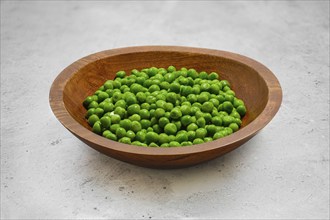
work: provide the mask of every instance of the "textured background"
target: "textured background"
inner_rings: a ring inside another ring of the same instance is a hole
[[[110,2],[18,1],[1,1],[1,217],[5,219],[16,218],[57,218],[136,218],[140,219],[161,218],[283,218],[287,219],[300,218],[329,219],[329,1],[242,1],[178,2],[174,1],[158,2],[114,1]],[[269,67],[277,76],[282,86],[284,98],[281,109],[269,125],[250,141],[237,150],[210,162],[186,169],[170,170],[155,170],[137,167],[102,155],[82,143],[64,128],[52,114],[48,101],[49,90],[52,82],[59,72],[72,62],[88,54],[107,49],[135,45],[181,45],[226,50],[242,54],[257,60]]]

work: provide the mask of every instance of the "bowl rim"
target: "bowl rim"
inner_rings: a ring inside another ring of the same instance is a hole
[[[223,148],[253,136],[270,122],[276,114],[280,107],[282,100],[282,90],[279,82],[275,75],[265,66],[257,61],[246,56],[231,52],[220,50],[193,47],[179,46],[136,46],[119,48],[102,51],[88,55],[74,62],[68,66],[56,77],[51,86],[49,94],[49,100],[52,111],[56,117],[71,133],[88,143],[93,143],[109,150],[137,155],[166,156],[194,154],[213,150]],[[250,67],[256,71],[262,78],[265,82],[268,88],[268,100],[264,109],[256,118],[244,127],[240,129],[236,132],[226,137],[205,143],[196,145],[183,147],[161,148],[144,147],[125,144],[110,140],[94,133],[83,126],[72,117],[66,108],[63,99],[63,94],[65,86],[72,76],[77,73],[79,69],[92,62],[106,58],[110,56],[140,52],[173,52],[194,53],[206,55],[218,56],[237,61]]]

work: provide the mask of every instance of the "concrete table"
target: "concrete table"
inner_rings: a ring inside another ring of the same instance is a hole
[[[242,219],[267,218],[277,219],[311,218],[324,219],[329,218],[329,1],[323,1],[261,1],[217,2],[175,1],[155,2],[115,1],[81,2],[49,1],[1,1],[1,219],[76,219],[80,218],[97,219],[171,219],[175,218],[184,219],[200,218],[207,219]],[[135,45],[178,45],[211,48],[239,53],[257,60],[271,69],[277,76],[283,88],[284,97],[281,109],[271,123],[250,141],[238,149],[218,159],[191,168],[172,170],[156,170],[137,167],[102,155],[81,142],[70,133],[56,120],[49,107],[48,96],[51,83],[60,71],[74,61],[86,55],[102,50]]]

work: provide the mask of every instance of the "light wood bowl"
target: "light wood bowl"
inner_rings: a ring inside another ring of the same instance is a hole
[[[50,90],[50,105],[56,117],[68,130],[85,143],[96,150],[116,159],[141,166],[155,168],[175,168],[193,165],[216,158],[235,149],[250,139],[269,123],[280,107],[282,99],[282,91],[278,80],[270,70],[258,62],[250,58],[229,52],[207,49],[173,46],[139,46],[102,51],[85,57],[71,64],[60,73],[54,81]],[[112,141],[93,133],[84,116],[86,112],[82,104],[83,100],[94,92],[108,79],[114,79],[116,71],[123,70],[129,72],[133,69],[141,69],[153,66],[158,67],[167,67],[171,65],[178,67],[194,68],[198,71],[218,72],[221,79],[227,79],[231,84],[236,96],[244,101],[247,108],[247,113],[243,120],[242,126],[240,130],[224,138],[202,144],[184,147],[161,148],[133,146]]]

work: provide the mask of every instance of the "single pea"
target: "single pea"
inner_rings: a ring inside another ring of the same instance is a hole
[[[189,96],[187,95],[192,94],[192,89],[194,89],[190,86],[181,86],[180,91],[181,95],[185,96]]]
[[[225,116],[221,119],[223,120],[223,126],[227,127],[228,126],[234,121],[234,118],[230,116]]]
[[[118,124],[112,124],[110,127],[110,131],[115,134],[118,128],[120,128],[120,125]]]
[[[125,109],[121,107],[117,107],[116,109],[115,107],[114,113],[118,115],[122,118],[125,118],[126,116],[126,110]]]
[[[182,142],[181,145],[182,146],[188,146],[193,145],[192,142],[188,141],[184,141],[186,142]]]
[[[211,123],[212,117],[213,116],[209,113],[204,113],[204,116],[203,116],[206,122],[206,124],[207,124]]]
[[[219,111],[218,117],[219,116],[223,116],[221,117],[225,116],[228,116],[228,113],[224,111]]]
[[[193,141],[195,139],[196,133],[197,132],[190,130],[192,131],[188,131],[187,134],[187,136],[189,141]]]
[[[144,109],[149,110],[150,108],[150,104],[146,103],[142,103],[144,104],[141,104],[141,109]]]
[[[86,109],[92,101],[94,101],[92,96],[89,96],[84,100],[83,104]]]
[[[209,81],[210,80],[218,79],[219,77],[219,75],[215,72],[211,72],[208,77]]]
[[[153,142],[149,144],[149,147],[158,147],[160,146]]]
[[[225,132],[221,131],[218,132],[217,132],[213,135],[213,139],[215,140],[226,136]]]
[[[113,87],[113,80],[108,80],[103,84],[105,85],[103,85],[105,90],[111,89],[112,91]]]
[[[230,83],[226,80],[221,80],[220,82],[222,85],[222,87],[226,86],[230,87]]]
[[[151,126],[151,121],[146,119],[142,119],[141,121],[141,125],[143,129],[146,129]]]
[[[157,109],[158,108],[164,108],[164,105],[167,103],[163,100],[159,100],[159,98],[156,102]]]
[[[151,95],[149,96],[147,96],[146,102],[150,104],[152,104],[156,102],[157,101],[156,97],[155,97]]]
[[[217,128],[216,125],[212,124],[213,125],[208,125],[206,126],[207,134],[207,135],[212,137],[216,132]]]
[[[203,103],[207,101],[208,101],[209,97],[205,94],[199,94],[201,95],[197,95],[197,100],[199,103]]]
[[[207,130],[204,128],[198,128],[196,131],[196,138],[200,138],[203,139],[207,134]]]
[[[102,128],[106,128],[106,129],[110,127],[111,123],[111,118],[107,116],[103,116],[100,120]]]
[[[186,77],[180,76],[179,80],[178,78],[180,84],[183,85],[188,85],[189,81]]]
[[[223,110],[227,112],[229,114],[232,112],[233,108],[233,106],[231,102],[227,101],[226,100],[223,104]]]
[[[242,124],[242,123],[241,119],[237,118],[234,118],[234,122],[240,127]]]
[[[96,121],[98,122],[95,122],[92,128],[92,131],[97,134],[101,134],[102,130],[100,121]]]
[[[236,110],[241,116],[242,118],[246,113],[246,107],[243,105],[241,105],[237,107]]]
[[[201,87],[201,91],[209,91],[210,87],[211,87],[209,83],[202,83],[200,89]]]
[[[231,127],[225,127],[224,129],[228,134],[229,135],[233,133],[233,131]]]
[[[136,136],[134,132],[132,130],[128,130],[126,133],[126,137],[130,138],[131,141],[134,140],[135,136]]]
[[[95,109],[94,114],[95,114],[99,117],[102,117],[104,114],[104,110],[103,109],[98,107],[98,108]]]
[[[154,76],[158,73],[158,69],[155,67],[151,67],[150,69],[149,67],[148,74],[150,76]]]
[[[234,97],[233,106],[236,108],[241,105],[245,106],[244,105],[244,103],[241,99],[235,98]]]
[[[203,112],[206,112],[211,113],[214,107],[213,103],[209,101],[205,102],[204,102],[201,109],[202,109]]]
[[[141,142],[145,142],[146,132],[140,131],[139,130],[136,134],[135,138],[136,140]]]
[[[142,103],[146,101],[146,97],[145,93],[141,92],[138,92],[136,95],[137,102],[138,100],[141,104]],[[131,104],[135,104],[137,103],[133,103]]]
[[[151,108],[149,112],[150,112],[150,118],[155,117],[155,110],[152,105]],[[156,107],[155,106],[155,108],[156,108]]]
[[[126,136],[126,130],[124,128],[120,127],[116,130],[116,135],[118,139],[119,137],[119,139]]]
[[[115,92],[112,97],[114,102],[116,102],[122,99],[122,93],[120,92]]]
[[[180,133],[182,134],[177,134],[176,137],[176,141],[180,143],[187,141],[188,141],[188,138],[187,134],[186,134]]]
[[[204,79],[208,79],[208,75],[207,72],[203,71],[199,73],[199,78]]]
[[[116,73],[116,77],[123,78],[126,76],[126,75],[125,71],[119,71]]]
[[[110,117],[112,124],[119,124],[119,123],[121,119],[120,115],[116,114],[111,115]]]
[[[170,123],[169,119],[165,117],[161,117],[159,120],[159,124],[160,128],[164,128],[168,123]]]
[[[197,96],[194,94],[190,94],[187,96],[187,100],[191,103],[193,103],[197,101]]]
[[[128,115],[138,114],[140,110],[140,105],[136,104],[135,104],[128,106],[127,111]]]
[[[195,115],[196,119],[198,119],[202,117],[204,117],[204,113],[202,111],[198,110],[199,111],[196,111]]]
[[[157,108],[155,111],[155,117],[158,119],[164,116],[165,114],[165,110],[161,108]]]
[[[170,87],[170,83],[166,81],[162,81],[164,82],[161,82],[159,86],[160,86],[161,90],[162,89],[168,90]]]
[[[224,93],[225,101],[229,101],[229,102],[233,103],[234,99],[234,96],[233,95],[225,94]]]
[[[224,86],[222,89],[222,91],[226,93],[227,95],[227,92],[231,90],[232,89],[228,86]]]
[[[191,114],[192,116],[196,115],[196,112],[201,110],[199,109],[201,108],[199,108],[196,106],[192,106],[190,110],[191,110]]]
[[[91,115],[88,119],[88,123],[92,126],[98,121],[99,121],[99,117],[95,114]]]
[[[174,82],[170,84],[169,89],[170,92],[179,93],[180,91],[180,87],[181,87],[179,83],[174,81]]]
[[[94,101],[92,101],[88,106],[87,108],[89,109],[94,108],[96,109],[98,106],[98,102]]]
[[[105,102],[104,101],[104,105],[103,108],[105,113],[113,111],[114,107],[113,103]]]
[[[164,117],[169,118],[170,118],[170,112],[165,112],[165,113]]]
[[[105,137],[112,132],[109,130],[105,130],[102,132],[102,136]]]
[[[172,121],[172,124],[173,122],[176,126],[178,131],[180,130],[182,126],[181,121]]]
[[[225,100],[225,96],[223,95],[217,95],[217,98],[220,104],[224,102]]]
[[[234,131],[232,132],[236,132],[239,128],[239,127],[236,123],[232,123],[228,126]]]
[[[187,76],[193,78],[194,79],[198,77],[198,74],[196,70],[194,69],[189,69],[187,72]]]
[[[210,137],[206,137],[203,139],[205,143],[208,142],[214,141],[212,140],[214,139]]]
[[[149,119],[150,117],[150,112],[146,109],[140,109],[139,114],[142,120],[143,119]]]
[[[178,147],[182,145],[178,142],[176,141],[171,141],[169,144],[170,147]]]
[[[200,90],[201,92],[200,87],[198,84],[195,84],[192,88],[192,94],[198,95],[199,93],[200,95]]]
[[[145,140],[147,144],[149,144],[153,142],[157,142],[158,140],[158,134],[154,132],[149,132],[146,134],[146,138]]]
[[[216,98],[211,98],[209,101],[212,103],[215,108],[217,108],[218,107],[220,103],[219,102]]]
[[[161,129],[159,125],[160,124],[154,124],[152,127],[154,132],[159,133],[161,133]]]
[[[106,135],[106,138],[114,141],[117,141],[117,138],[115,134],[111,133],[110,133]]]
[[[132,122],[128,119],[124,119],[122,120],[121,120],[119,124],[120,124],[120,126],[126,130],[126,131],[131,129],[131,124]]]
[[[152,84],[149,88],[149,92],[151,92],[151,93],[155,91],[159,91],[160,89],[158,85],[153,84],[153,86]]]
[[[119,142],[122,143],[127,144],[131,144],[131,141],[129,137],[121,137],[123,138],[119,139]]]
[[[177,99],[177,94],[173,92],[169,92],[166,96],[166,101],[171,103],[174,104],[175,104],[175,103]]]
[[[218,116],[214,117],[212,119],[212,124],[213,124],[217,126],[221,126],[222,124],[222,117]]]
[[[187,126],[187,131],[194,131],[198,129],[198,126],[194,123],[192,123]]]
[[[219,85],[215,84],[211,84],[213,85],[210,85],[209,90],[211,94],[213,94],[218,95],[220,91],[220,89]]]
[[[231,115],[232,117],[240,119],[241,117],[239,113],[238,113],[236,109],[232,109],[234,110],[230,113],[230,117]]]
[[[134,121],[140,121],[141,120],[141,116],[137,114],[133,114],[133,115],[129,117],[129,120]]]
[[[199,144],[200,144],[204,143],[203,139],[199,138],[195,138],[197,139],[194,139],[193,143],[194,145]]]
[[[85,119],[86,117],[87,119],[92,115],[95,113],[95,108],[92,108],[88,109],[88,110],[85,115]]]
[[[188,105],[182,105],[180,108],[180,110],[183,116],[184,115],[190,115],[191,111],[191,107]]]
[[[168,148],[169,147],[169,143],[163,143],[160,147]]]
[[[170,66],[167,68],[168,72],[172,72],[176,71],[176,68],[174,66]]]
[[[181,117],[181,122],[183,126],[188,126],[191,122],[190,118],[191,120],[191,116],[189,115],[185,115]]]
[[[126,105],[127,107],[125,100],[119,100],[115,103],[114,108],[121,107],[125,109],[126,109]]]
[[[206,121],[204,117],[201,117],[197,119],[196,124],[199,125],[197,126],[201,128],[205,127],[206,123]]]
[[[182,115],[182,113],[180,109],[176,107],[172,109],[170,115],[171,118],[174,119],[179,119]]]
[[[161,144],[168,143],[169,142],[169,138],[167,134],[163,133],[161,133],[158,138],[159,138],[158,142]]]
[[[142,128],[142,126],[139,121],[132,121],[130,127],[132,131],[136,133],[137,132],[141,130]]]
[[[165,133],[169,135],[173,135],[176,134],[177,130],[177,126],[173,123],[167,123],[169,124],[165,125],[164,129]]]

